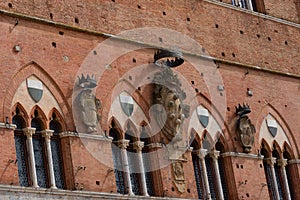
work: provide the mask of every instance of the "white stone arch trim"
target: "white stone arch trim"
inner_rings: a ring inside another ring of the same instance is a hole
[[[259,138],[259,144],[261,144],[263,140],[267,143],[269,147],[272,147],[275,141],[280,147],[282,151],[284,147],[285,142],[286,143],[290,146],[291,146],[291,144],[284,130],[280,124],[275,118],[272,114],[269,113],[264,119],[260,127]],[[275,137],[273,137],[268,128],[268,123],[275,123],[277,127],[277,133]]]

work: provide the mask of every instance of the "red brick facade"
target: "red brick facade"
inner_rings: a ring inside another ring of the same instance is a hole
[[[262,4],[256,4],[262,13],[232,6],[230,1],[193,0],[189,1],[129,1],[107,0],[83,2],[72,0],[62,1],[4,1],[0,2],[0,70],[1,78],[0,113],[0,184],[15,187],[19,186],[18,163],[15,140],[18,131],[12,123],[15,116],[21,116],[25,124],[23,128],[30,127],[34,118],[41,119],[44,125],[43,130],[51,129],[51,122],[58,121],[61,127],[59,140],[61,153],[64,189],[116,194],[118,190],[112,162],[113,151],[111,146],[116,140],[108,137],[115,128],[119,139],[127,139],[126,132],[131,123],[136,139],[140,137],[141,127],[147,127],[148,134],[154,130],[154,122],[150,110],[153,103],[154,87],[150,80],[157,67],[153,63],[154,53],[161,48],[179,48],[185,60],[184,64],[172,70],[178,74],[184,91],[193,98],[190,102],[190,120],[200,104],[210,112],[210,123],[215,122],[219,138],[213,138],[209,128],[201,128],[192,121],[183,126],[183,138],[193,149],[186,149],[183,155],[184,191],[180,191],[175,183],[176,175],[171,162],[151,172],[154,195],[149,196],[198,199],[197,182],[193,162],[193,153],[202,148],[206,135],[210,137],[215,148],[219,150],[224,167],[223,173],[227,184],[226,189],[228,199],[273,199],[266,171],[267,162],[266,157],[275,157],[279,160],[284,158],[289,160],[285,168],[291,198],[300,199],[300,190],[297,185],[300,181],[299,133],[300,95],[300,28],[300,3],[296,1],[278,1],[264,0]],[[76,101],[78,77],[82,74],[95,74],[98,85],[94,93],[102,105],[98,112],[101,117],[98,124],[101,130],[93,134],[78,132],[79,126],[76,120]],[[254,142],[251,152],[245,154],[236,128],[237,118],[235,105],[248,103],[252,112],[247,115],[255,127]],[[134,99],[135,116],[124,119],[120,116],[125,116],[122,109],[114,110],[114,102],[124,90]],[[33,77],[43,83],[44,91],[41,101],[36,103],[30,98],[25,97],[26,80]],[[167,141],[161,132],[151,138],[147,148],[148,153],[154,152],[149,163],[160,163],[161,151]],[[278,137],[273,137],[265,130],[267,119],[276,121]],[[283,198],[288,199],[285,189],[283,172],[276,172],[281,174],[276,182],[281,185]],[[222,199],[216,190],[216,199]],[[279,164],[275,164],[275,169],[281,169]],[[50,175],[48,174],[48,186],[50,187]],[[159,33],[170,33],[162,37]],[[194,133],[195,140],[189,140]]]

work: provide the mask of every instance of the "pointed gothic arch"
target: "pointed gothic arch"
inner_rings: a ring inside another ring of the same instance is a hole
[[[255,127],[257,128],[256,132],[259,133],[261,132],[261,128],[263,123],[266,123],[264,121],[268,115],[271,115],[277,122],[280,125],[284,132],[290,143],[290,147],[291,147],[295,155],[299,155],[300,153],[299,148],[297,145],[295,137],[296,134],[292,134],[292,132],[290,128],[283,115],[272,105],[268,103],[268,104],[264,106],[256,122]],[[254,147],[258,147],[259,148],[261,141],[259,141],[260,135],[261,134],[256,134],[255,139]],[[283,147],[282,145],[281,149]]]
[[[10,79],[11,80],[8,84],[11,92],[6,93],[5,98],[4,96],[3,106],[0,107],[0,113],[2,113],[4,119],[4,116],[10,116],[11,111],[13,106],[12,103],[13,97],[21,83],[29,77],[33,75],[39,78],[45,85],[53,95],[62,111],[63,119],[65,119],[66,129],[69,130],[75,130],[75,126],[73,122],[73,118],[72,111],[71,107],[70,107],[66,98],[58,85],[54,80],[40,65],[33,61],[31,61],[19,69],[17,73],[13,75]]]

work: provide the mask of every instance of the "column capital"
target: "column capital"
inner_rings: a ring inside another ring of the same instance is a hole
[[[37,128],[27,127],[23,129],[22,128],[23,133],[28,137],[26,138],[32,138],[32,135],[35,133],[36,129]]]
[[[123,139],[122,140],[118,140],[117,142],[117,146],[123,150],[127,148],[129,145],[129,140]]]
[[[198,152],[198,156],[200,159],[204,159],[207,154],[207,150],[205,149],[200,149]]]
[[[50,140],[53,135],[54,130],[53,132],[53,130],[46,129],[41,131],[42,137],[43,137],[47,140]]]
[[[209,153],[210,156],[213,160],[217,160],[220,155],[220,151],[214,150]]]
[[[138,152],[142,151],[142,150],[144,146],[144,142],[140,141],[137,141],[133,143],[133,148]]]
[[[275,157],[271,157],[266,159],[267,163],[268,164],[272,167],[274,167],[274,165],[276,162],[276,158]]]
[[[278,165],[284,168],[288,163],[287,159],[278,159],[277,161]]]

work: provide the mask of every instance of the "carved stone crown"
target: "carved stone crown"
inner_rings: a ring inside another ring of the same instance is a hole
[[[179,66],[184,63],[184,60],[181,52],[177,51],[162,50],[158,50],[154,55],[154,63],[159,66],[164,65],[165,65],[172,68],[175,67]]]
[[[89,73],[87,76],[86,74],[86,78],[82,73],[81,77],[78,76],[78,83],[80,87],[85,88],[93,88],[97,86],[97,81],[95,79],[94,75],[90,76]]]
[[[236,114],[240,116],[243,116],[251,112],[250,106],[249,105],[244,103],[243,105],[239,104],[237,108],[237,106],[235,106],[236,110]]]

